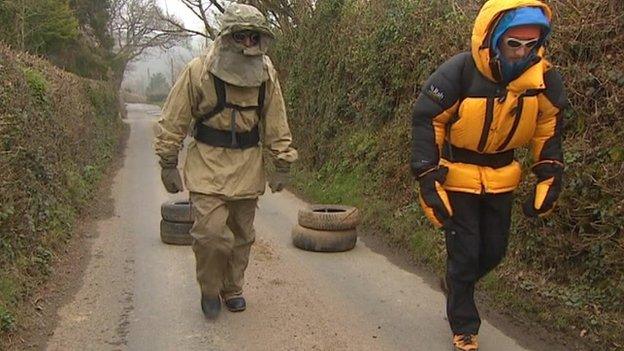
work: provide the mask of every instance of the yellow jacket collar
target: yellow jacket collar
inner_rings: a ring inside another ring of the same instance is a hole
[[[507,89],[512,92],[519,94],[521,94],[528,90],[537,89],[542,89],[546,88],[544,80],[544,74],[551,66],[549,62],[544,59],[542,59],[532,66],[528,68],[525,72],[516,79],[507,85]]]

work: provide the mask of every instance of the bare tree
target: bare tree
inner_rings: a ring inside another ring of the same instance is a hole
[[[218,34],[217,29],[217,24],[215,18],[215,14],[224,12],[227,5],[230,1],[206,0],[177,0],[189,9],[204,25],[204,32],[190,29],[181,23],[172,19],[168,14],[163,14],[162,19],[177,30],[178,32],[193,35],[201,36],[207,39],[214,40]]]
[[[263,12],[274,27],[280,31],[285,33],[289,32],[294,28],[298,26],[304,18],[311,15],[314,9],[315,0],[242,0],[238,2],[249,4],[255,6]]]
[[[167,22],[171,26],[175,27],[178,32],[201,36],[209,40],[214,40],[218,34],[218,22],[215,18],[216,15],[224,12],[228,4],[234,2],[244,3],[252,5],[256,7],[265,14],[271,25],[279,31],[288,32],[298,25],[304,16],[308,16],[313,12],[315,0],[240,0],[236,1],[216,0],[177,0],[187,7],[204,25],[205,30],[202,32],[188,28],[178,21],[172,20],[168,14],[163,14],[162,20]]]
[[[119,88],[129,63],[150,48],[168,49],[180,43],[188,37],[189,33],[179,31],[178,26],[182,25],[179,20],[172,16],[165,15],[153,0],[111,0],[111,20],[109,24],[109,32],[115,41],[112,78]]]
[[[189,46],[188,48],[174,48],[166,52],[166,60],[169,67],[169,82],[172,87],[175,83],[179,75],[184,69],[187,63],[195,57],[199,55],[199,53],[193,53],[193,48]]]

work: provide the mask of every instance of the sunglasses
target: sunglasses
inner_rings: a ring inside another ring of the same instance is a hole
[[[524,40],[513,38],[507,38],[504,42],[508,47],[513,48],[521,48],[519,47],[524,46],[527,48],[531,49],[537,45],[539,41],[539,38],[535,39]]]
[[[248,37],[253,46],[254,45],[260,42],[260,34],[256,32],[250,31],[239,31],[241,32],[236,32],[232,34],[232,36],[235,42],[240,43],[244,43]]]

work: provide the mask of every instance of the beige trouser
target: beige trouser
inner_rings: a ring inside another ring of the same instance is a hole
[[[224,300],[241,294],[244,280],[244,273],[248,265],[250,249],[255,240],[255,234],[253,223],[258,199],[227,201],[219,197],[206,195],[198,193],[191,193],[190,198],[192,205],[193,217],[195,221],[190,233],[194,238],[192,247],[195,254],[197,279],[204,297],[216,297],[220,294]]]

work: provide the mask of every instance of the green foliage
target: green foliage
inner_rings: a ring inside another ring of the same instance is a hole
[[[108,79],[111,63],[113,43],[106,26],[110,20],[109,12],[110,0],[15,0],[13,1],[0,1],[0,40],[18,50],[44,55],[58,66],[86,77],[101,79]]]
[[[111,5],[110,0],[70,0],[68,5],[72,8],[82,30],[83,34],[89,33],[96,41],[99,44],[96,46],[110,50],[113,46],[113,40],[108,31],[108,24],[111,19],[110,16],[110,11]]]
[[[41,73],[34,69],[30,68],[24,68],[23,70],[24,76],[29,87],[32,95],[34,97],[40,102],[43,103],[47,102],[46,93],[48,86],[48,84],[45,78]]]
[[[15,328],[15,319],[13,315],[7,310],[6,306],[11,303],[15,303],[15,298],[18,290],[15,285],[15,282],[11,279],[5,276],[4,277],[0,271],[0,331],[7,332],[13,331]]]
[[[69,6],[67,0],[39,0],[34,3],[29,4],[31,13],[26,14],[28,21],[31,32],[26,39],[29,44],[29,48],[34,52],[45,52],[62,47],[64,43],[71,41],[77,38],[78,34],[78,23]]]
[[[61,51],[52,52],[48,56],[53,63],[81,76],[95,79],[106,80],[111,78],[113,50],[113,40],[108,30],[108,26],[110,19],[110,0],[70,0],[69,4],[77,20],[80,33],[78,37],[70,43]]]
[[[78,35],[78,23],[66,0],[16,0],[14,1],[6,1],[0,4],[0,17],[8,21],[1,23],[4,40],[22,50],[28,50],[34,53],[44,53],[60,49],[65,44],[75,39]]]
[[[14,280],[8,277],[2,276],[0,279],[0,293],[2,297],[2,302],[13,302],[14,299],[18,290],[15,284]]]
[[[14,330],[15,330],[15,320],[12,314],[10,313],[1,306],[0,307],[0,331],[5,332],[10,332]]]
[[[145,93],[147,98],[150,102],[160,101],[164,101],[168,94],[170,87],[165,76],[161,73],[157,73],[150,76],[147,88]]]
[[[47,62],[25,54],[17,55],[0,45],[0,85],[0,170],[0,271],[0,330],[11,331],[17,326],[21,312],[20,306],[36,286],[51,273],[51,264],[71,236],[77,215],[93,197],[98,182],[114,154],[123,125],[119,117],[117,96],[111,84],[82,79],[54,67]]]
[[[383,236],[387,242],[410,250],[416,259],[440,270],[444,264],[444,247],[441,235],[432,229],[419,208],[409,167],[411,128],[411,108],[423,83],[436,67],[455,54],[468,49],[473,20],[483,1],[422,0],[376,0],[363,2],[354,0],[327,0],[318,2],[314,14],[279,40],[272,53],[280,72],[295,142],[300,154],[296,182],[297,188],[315,200],[352,203],[363,207],[366,230]],[[500,306],[512,305],[548,325],[560,325],[564,329],[589,330],[587,338],[604,345],[624,344],[624,232],[624,173],[621,141],[624,137],[624,69],[622,48],[624,1],[608,0],[597,6],[590,0],[577,1],[571,7],[566,0],[549,1],[555,13],[554,32],[548,47],[550,58],[564,77],[572,109],[566,112],[564,145],[566,160],[565,187],[554,216],[548,220],[530,221],[515,212],[508,258],[485,286]],[[516,193],[520,200],[526,198],[535,178],[527,174],[526,180]],[[522,149],[516,153],[526,167],[530,162]],[[549,313],[539,313],[538,304],[549,305]]]

